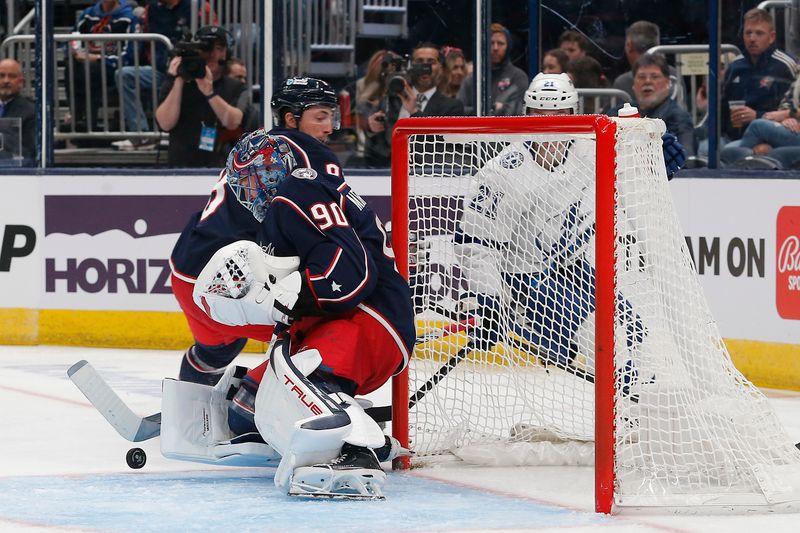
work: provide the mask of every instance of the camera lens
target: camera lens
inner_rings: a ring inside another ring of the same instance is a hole
[[[405,80],[403,76],[397,75],[390,78],[387,87],[387,91],[389,95],[396,96],[403,92],[405,85]]]

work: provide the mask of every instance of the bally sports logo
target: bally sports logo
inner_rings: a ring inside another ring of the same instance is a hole
[[[776,305],[779,315],[785,319],[800,319],[800,206],[785,206],[780,209],[777,216],[776,233]]]

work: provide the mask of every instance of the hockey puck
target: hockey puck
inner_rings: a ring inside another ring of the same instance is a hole
[[[143,467],[146,463],[147,458],[144,450],[140,448],[132,448],[127,452],[126,457],[126,461],[128,466],[132,469],[139,469]]]

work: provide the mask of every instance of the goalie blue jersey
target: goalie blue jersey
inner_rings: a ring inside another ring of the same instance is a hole
[[[217,250],[227,245],[240,240],[248,240],[259,243],[263,240],[261,226],[248,209],[240,203],[227,185],[224,170],[214,188],[204,209],[193,214],[178,239],[170,257],[170,265],[173,273],[185,281],[193,283],[199,274]]]
[[[298,130],[274,129],[269,133],[287,141],[292,148],[298,167],[281,183],[262,224],[264,242],[267,252],[279,256],[298,256],[316,302],[321,310],[329,312],[344,312],[358,307],[380,321],[399,342],[411,353],[416,336],[410,290],[407,283],[397,271],[392,250],[382,223],[362,198],[344,181],[337,157],[325,145]]]

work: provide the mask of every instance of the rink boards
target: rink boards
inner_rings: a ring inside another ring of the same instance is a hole
[[[192,213],[203,208],[217,175],[96,174],[4,176],[5,193],[0,200],[0,292],[0,344],[46,344],[183,349],[191,337],[170,291],[168,258],[175,240]],[[737,366],[758,385],[800,389],[800,181],[773,179],[702,179],[682,178],[670,184],[689,248],[712,310]],[[347,182],[373,206],[382,220],[390,220],[389,175],[350,175]],[[256,343],[252,350],[264,348]]]

